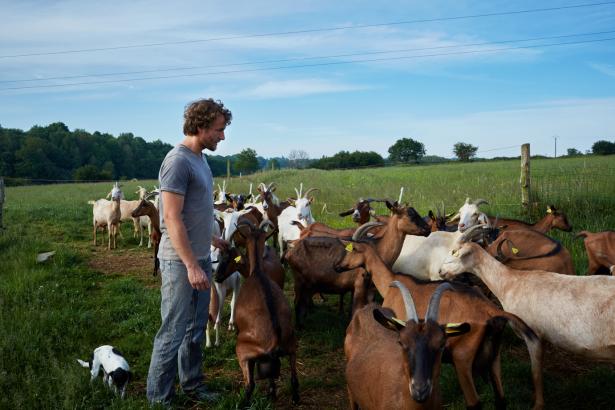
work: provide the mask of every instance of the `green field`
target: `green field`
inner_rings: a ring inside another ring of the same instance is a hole
[[[139,248],[127,223],[122,226],[124,239],[113,252],[92,244],[91,207],[86,201],[106,196],[111,183],[7,187],[3,221],[6,228],[0,235],[0,408],[145,408],[145,383],[153,339],[159,325],[159,278],[151,277],[151,250]],[[340,171],[284,170],[231,179],[227,191],[247,193],[250,182],[277,182],[279,198],[294,196],[294,186],[319,187],[312,209],[315,219],[337,227],[353,225],[349,218],[341,219],[337,213],[350,207],[359,197],[398,198],[400,187],[404,187],[403,202],[408,201],[423,215],[443,202],[448,213],[458,208],[467,197],[487,199],[491,205],[483,207],[488,213],[534,221],[541,217],[550,203],[566,212],[574,228],[572,234],[558,231],[550,233],[570,250],[578,273],[584,273],[587,265],[582,241],[573,239],[578,230],[600,231],[615,228],[615,158],[611,156],[532,161],[532,207],[523,209],[519,185],[520,165],[518,161],[485,162]],[[348,319],[337,315],[337,297],[329,297],[325,303],[317,305],[300,337],[299,370],[303,408],[347,408],[343,366],[343,339]],[[615,368],[572,358],[551,348],[545,359],[545,397],[548,409],[612,408],[615,401]],[[127,358],[135,375],[125,400],[116,399],[99,381],[90,385],[88,372],[77,364],[75,358],[87,358],[95,346],[109,343],[119,348]],[[235,409],[241,393],[241,373],[235,357],[233,335],[223,331],[223,346],[205,352],[206,381],[225,394],[216,409]],[[532,392],[528,359],[523,345],[509,332],[504,348],[503,375],[509,408],[529,408]],[[442,379],[444,402],[452,409],[466,408],[451,366],[445,364]],[[252,408],[290,408],[288,373],[285,369],[277,402],[271,405],[259,392]],[[125,182],[123,189],[128,199],[134,199],[137,184],[151,189],[156,181]],[[485,408],[493,407],[491,388],[481,381],[478,385]],[[57,250],[55,257],[44,264],[36,264],[36,253]],[[285,291],[292,301],[292,276],[288,273]],[[179,407],[195,408],[181,395],[176,402]],[[376,204],[377,213],[386,215],[385,205]]]

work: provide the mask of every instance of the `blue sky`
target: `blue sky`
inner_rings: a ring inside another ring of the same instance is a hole
[[[70,128],[119,134],[127,131],[151,141],[158,139],[176,145],[181,139],[183,108],[188,101],[204,97],[220,99],[233,111],[234,119],[216,153],[230,155],[250,146],[261,156],[286,156],[293,149],[305,150],[312,159],[344,150],[372,150],[387,156],[387,150],[398,138],[409,137],[424,143],[428,154],[451,157],[453,144],[460,141],[478,145],[480,156],[518,155],[521,143],[530,142],[533,154],[553,155],[554,136],[558,136],[558,155],[570,147],[585,151],[598,139],[615,140],[615,40],[545,47],[501,49],[521,46],[615,38],[615,4],[475,18],[445,19],[453,17],[585,4],[592,1],[385,1],[186,1],[23,1],[0,1],[3,19],[0,29],[0,126],[21,129],[62,121]],[[116,80],[133,79],[114,83],[15,89],[8,88]],[[338,27],[356,28],[269,36],[249,35]],[[502,41],[604,32],[609,33],[510,43]],[[436,20],[430,22],[384,25],[360,28],[356,26],[422,19]],[[123,46],[176,42],[186,43],[146,47],[118,48]],[[90,76],[78,78],[12,82],[65,76]],[[96,48],[114,48],[109,50],[66,53],[60,52]],[[322,65],[313,65],[384,58],[388,60]],[[145,71],[152,72],[96,77],[92,75]],[[312,58],[353,53],[355,57]],[[266,68],[310,64],[314,66],[277,69]],[[245,63],[291,59],[285,62],[252,64]],[[161,76],[177,76],[165,79],[133,80]],[[225,40],[186,42],[221,37]]]

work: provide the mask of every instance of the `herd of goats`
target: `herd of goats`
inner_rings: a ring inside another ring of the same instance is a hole
[[[304,192],[295,188],[296,197],[281,202],[275,195],[276,184],[260,184],[257,195],[229,194],[223,184],[214,194],[215,219],[214,232],[233,245],[227,250],[212,249],[214,285],[206,334],[208,347],[212,345],[210,330],[215,330],[214,344],[218,345],[223,303],[229,290],[233,291],[229,328],[237,331],[236,353],[246,386],[245,400],[250,400],[257,379],[269,379],[268,394],[275,399],[281,356],[289,357],[293,403],[300,401],[296,365],[297,343],[295,328],[303,328],[315,295],[340,294],[340,312],[344,312],[343,295],[349,291],[352,296],[352,318],[347,328],[344,346],[349,403],[352,409],[417,409],[442,407],[439,380],[441,361],[453,363],[468,409],[482,406],[473,377],[484,376],[492,383],[496,408],[506,408],[501,373],[500,343],[506,323],[526,344],[530,358],[534,391],[534,410],[544,407],[542,372],[543,341],[590,359],[615,362],[615,251],[615,231],[576,234],[584,238],[589,264],[587,275],[577,276],[568,250],[546,234],[552,229],[573,230],[565,214],[552,205],[547,207],[545,216],[535,224],[490,216],[479,210],[485,200],[466,201],[455,215],[439,211],[422,218],[413,207],[389,200],[363,199],[339,216],[351,216],[357,226],[339,230],[313,220],[311,208],[313,188]],[[107,227],[109,249],[114,246],[120,220],[132,218],[138,233],[147,225],[155,252],[160,238],[157,190],[149,193],[139,186],[140,201],[125,201],[117,183],[106,200],[93,201],[94,244],[98,228]],[[291,268],[294,279],[294,315],[284,294],[284,264]],[[370,204],[384,201],[391,214],[376,215]]]

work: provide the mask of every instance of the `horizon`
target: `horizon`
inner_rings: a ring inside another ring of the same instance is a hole
[[[182,2],[180,6],[159,2],[87,4],[65,0],[48,5],[33,1],[1,2],[6,17],[0,35],[0,107],[2,127],[22,129],[62,122],[70,128],[112,134],[130,133],[151,142],[157,139],[175,146],[180,141],[184,106],[194,99],[211,97],[222,100],[234,115],[226,137],[213,155],[229,156],[251,147],[263,158],[287,157],[291,150],[305,150],[312,160],[342,151],[374,151],[386,158],[388,148],[401,138],[411,138],[425,144],[426,154],[450,158],[456,141],[478,146],[477,157],[519,156],[521,144],[530,142],[532,155],[553,156],[556,136],[558,157],[572,147],[584,153],[598,140],[615,141],[615,30],[615,2],[550,1],[540,3],[541,11],[531,1],[472,3],[464,1],[362,3],[297,1],[290,4],[274,0],[257,4],[242,2],[229,10],[194,1]]]

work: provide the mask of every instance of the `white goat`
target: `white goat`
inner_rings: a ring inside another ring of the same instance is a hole
[[[311,212],[311,208],[310,206],[314,198],[307,196],[312,192],[318,190],[317,188],[310,188],[302,195],[301,191],[302,185],[299,191],[295,188],[297,198],[292,205],[284,209],[278,217],[278,227],[279,231],[278,236],[278,240],[281,259],[284,253],[284,244],[289,241],[299,239],[300,233],[300,229],[290,222],[296,221],[301,222],[302,225],[306,227],[315,222]]]
[[[226,204],[227,202],[226,184],[226,180],[223,180],[222,187],[218,184],[218,192],[216,198],[215,196],[214,204]]]
[[[122,193],[118,183],[116,182],[110,194],[112,200],[100,199],[96,201],[89,201],[88,203],[93,205],[93,227],[94,245],[97,245],[97,229],[100,227],[107,227],[108,233],[108,249],[116,248],[116,236],[119,230],[119,226],[121,214],[120,209],[120,205]]]
[[[479,210],[479,206],[482,204],[489,204],[485,199],[477,199],[470,203],[470,198],[466,198],[464,205],[460,208],[458,213],[450,219],[453,220],[459,219],[458,228],[459,231],[463,232],[473,226],[479,224],[487,224],[489,220],[486,214]]]
[[[460,231],[453,232],[439,231],[435,231],[426,237],[414,235],[406,235],[399,255],[392,267],[392,271],[412,276],[418,279],[434,281],[441,280],[439,270],[442,264],[462,235]],[[491,228],[491,225],[481,225],[482,228],[487,229]]]
[[[440,268],[441,277],[449,279],[464,272],[471,272],[480,278],[499,300],[505,310],[518,316],[534,330],[540,338],[569,351],[594,359],[615,362],[615,329],[612,325],[615,321],[615,305],[612,298],[615,293],[615,278],[610,276],[575,276],[543,271],[525,271],[512,269],[499,262],[478,245],[467,241],[470,232],[462,237]]]
[[[216,319],[212,326],[212,320],[208,321],[206,329],[206,347],[212,347],[210,332],[213,325],[215,333],[215,345],[219,346],[219,330],[222,319],[222,313],[227,291],[232,290],[232,298],[230,304],[230,310],[231,308],[228,330],[233,330],[235,313],[236,297],[239,291],[240,283],[240,272],[235,272],[223,281],[219,283],[212,280],[216,294],[216,299],[212,295],[209,312],[211,319]],[[224,225],[224,230],[220,236],[219,224],[214,221],[213,235],[222,237],[230,243],[235,232],[238,219],[243,214],[250,212],[250,210],[234,211],[231,210],[224,212],[215,211],[215,217],[223,219]],[[220,249],[211,246],[212,271],[215,271],[219,263],[220,253]]]

